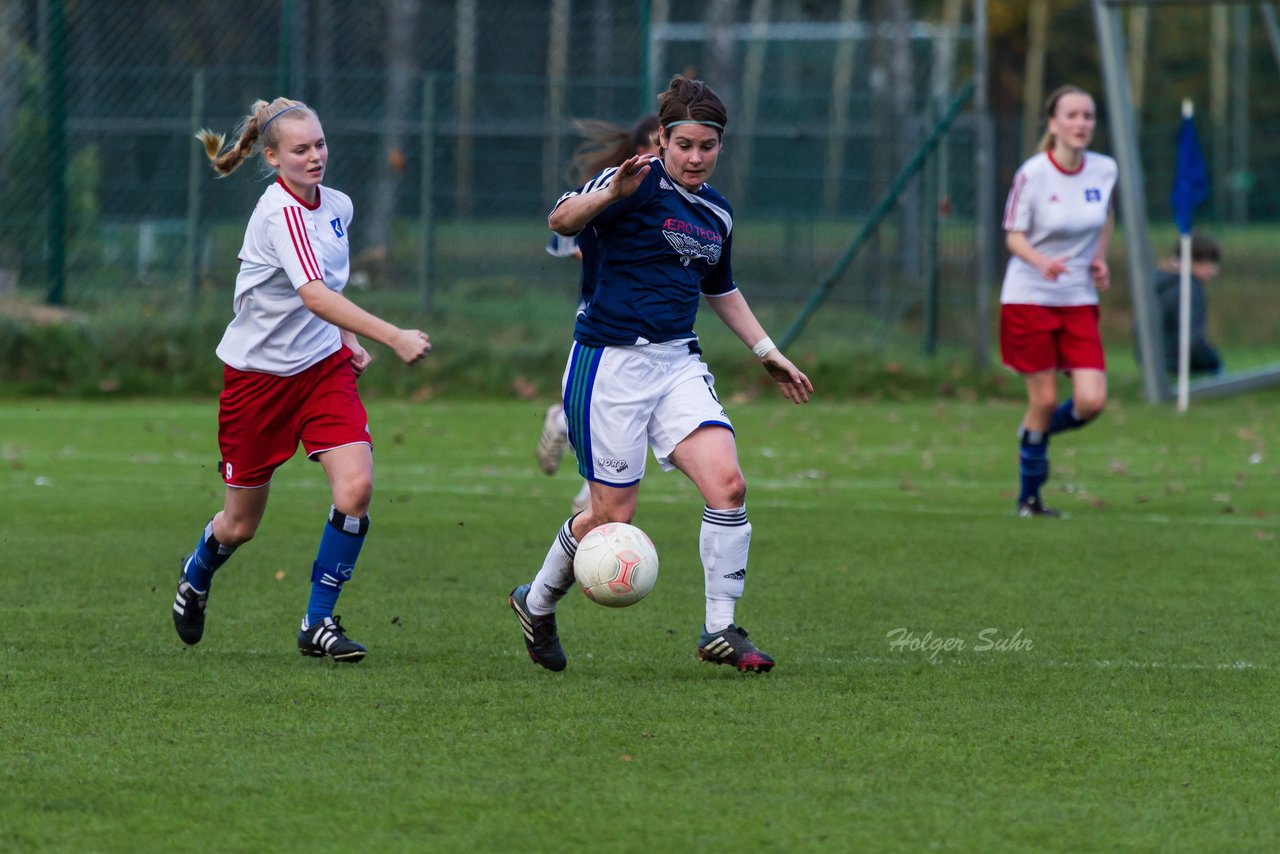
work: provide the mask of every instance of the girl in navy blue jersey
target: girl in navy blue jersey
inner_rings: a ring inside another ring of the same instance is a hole
[[[565,410],[580,472],[591,484],[591,507],[564,522],[534,580],[513,590],[508,602],[519,618],[530,658],[548,670],[563,670],[567,660],[558,636],[554,609],[573,584],[573,561],[579,539],[598,525],[632,520],[649,446],[664,470],[679,469],[695,484],[705,501],[699,545],[704,569],[706,608],[698,644],[699,659],[748,671],[768,671],[775,664],[734,621],[734,608],[743,591],[751,531],[745,508],[746,483],[739,464],[731,421],[714,393],[714,379],[701,358],[693,323],[703,296],[716,314],[755,354],[788,400],[807,403],[813,384],[772,343],[733,280],[731,265],[733,213],[727,201],[706,183],[716,167],[727,117],[722,101],[705,83],[676,75],[659,100],[659,156],[635,155],[560,198],[547,219],[554,233],[578,237],[584,246],[583,293],[592,295],[579,315],[564,380]]]

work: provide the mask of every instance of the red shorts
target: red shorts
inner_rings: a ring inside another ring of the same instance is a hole
[[[220,472],[227,486],[252,488],[268,485],[275,469],[293,456],[300,441],[310,458],[326,450],[358,443],[372,445],[366,412],[359,397],[349,348],[342,346],[339,351],[298,374],[285,377],[224,367],[224,390],[220,398],[219,424]]]
[[[1002,360],[1006,367],[1023,374],[1055,370],[1068,372],[1075,369],[1090,369],[1105,370],[1105,359],[1098,327],[1099,310],[1097,305],[1069,306],[1044,306],[1029,304],[1006,304],[1001,306],[1000,339]]]

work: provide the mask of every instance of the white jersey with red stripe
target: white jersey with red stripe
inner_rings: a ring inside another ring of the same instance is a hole
[[[236,284],[233,306],[235,314],[216,351],[220,360],[234,368],[291,377],[341,349],[340,329],[308,311],[296,289],[311,281],[320,280],[331,290],[342,293],[349,277],[349,251],[348,230],[354,210],[348,195],[320,186],[314,206],[302,201],[277,180],[262,194],[247,227],[239,258],[241,265]]]
[[[1004,231],[1024,233],[1032,247],[1049,258],[1066,258],[1066,270],[1054,281],[1048,280],[1033,266],[1015,255],[1009,259],[1001,294],[1001,303],[1052,306],[1094,305],[1099,302],[1090,267],[1110,210],[1117,172],[1115,159],[1087,150],[1079,169],[1070,172],[1064,171],[1047,152],[1041,152],[1024,162],[1016,174],[1006,204],[1003,223]]]

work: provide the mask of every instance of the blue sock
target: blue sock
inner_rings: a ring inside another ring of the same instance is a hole
[[[1038,431],[1029,431],[1024,429],[1019,431],[1019,470],[1021,485],[1019,503],[1038,496],[1040,489],[1049,478],[1049,462],[1047,452],[1049,440],[1049,434]]]
[[[199,592],[205,593],[209,591],[213,575],[230,557],[234,551],[218,542],[214,536],[212,526],[212,519],[206,526],[193,552],[184,563],[184,575],[189,584]]]
[[[331,507],[329,519],[324,529],[312,573],[312,587],[307,610],[305,625],[310,626],[332,615],[343,584],[350,579],[369,527],[369,516],[355,518],[338,512],[335,507]]]
[[[1053,434],[1082,427],[1091,419],[1082,419],[1075,410],[1073,399],[1068,399],[1057,407],[1051,417],[1048,433]]]

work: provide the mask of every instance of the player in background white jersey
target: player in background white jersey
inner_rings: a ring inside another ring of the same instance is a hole
[[[262,194],[246,228],[233,304],[235,314],[216,351],[225,368],[219,415],[220,471],[226,486],[224,506],[203,529],[193,552],[184,559],[173,610],[174,625],[183,642],[195,645],[202,637],[211,578],[238,547],[253,538],[265,513],[272,473],[303,445],[309,459],[320,462],[332,489],[332,503],[311,570],[311,595],[297,641],[300,654],[356,663],[366,655],[365,647],[347,638],[333,610],[344,582],[349,581],[369,526],[368,511],[372,490],[372,443],[355,380],[372,361],[357,335],[388,345],[404,363],[415,363],[431,350],[427,334],[417,329],[401,329],[361,309],[342,295],[349,273],[350,198],[322,184],[329,153],[318,115],[301,102],[281,98],[255,102],[237,129],[235,143],[224,152],[224,137],[206,129],[197,134],[217,173],[226,177],[259,150],[275,180]]]
[[[587,139],[575,149],[570,161],[571,183],[581,184],[608,167],[617,165],[635,155],[657,155],[658,115],[648,114],[640,119],[629,129],[598,120],[575,121],[575,127]],[[557,401],[547,409],[535,454],[540,467],[547,475],[554,475],[568,446],[568,425],[562,401]],[[554,257],[572,257],[584,262],[584,255],[576,237],[568,237],[553,233],[546,247],[546,252]],[[590,503],[589,482],[584,480],[571,505],[571,512],[578,513],[588,508]],[[580,292],[579,310],[590,295]],[[590,280],[582,277],[583,283]]]
[[[1112,199],[1117,173],[1114,159],[1088,150],[1097,123],[1094,99],[1078,86],[1063,86],[1051,93],[1046,105],[1047,130],[1036,155],[1027,160],[1016,173],[1005,209],[1006,244],[1011,254],[1001,292],[1001,348],[1004,365],[1024,376],[1029,403],[1019,430],[1019,517],[1058,516],[1058,512],[1045,508],[1039,491],[1049,476],[1048,444],[1050,435],[1083,426],[1101,413],[1106,403],[1105,359],[1098,329],[1098,293],[1110,285],[1106,256],[1113,227]],[[1061,371],[1071,376],[1072,397],[1059,404],[1057,398],[1057,374]]]

